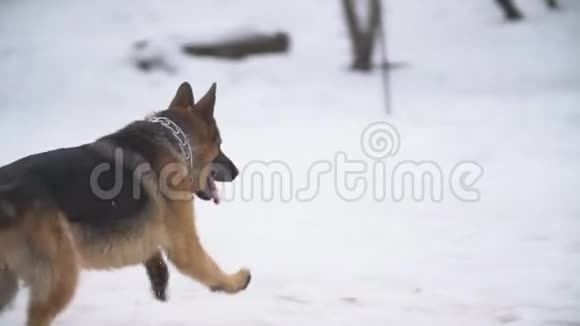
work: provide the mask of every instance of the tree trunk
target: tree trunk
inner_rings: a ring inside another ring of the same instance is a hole
[[[369,71],[372,69],[372,56],[378,29],[380,27],[381,11],[380,0],[369,0],[369,20],[365,28],[361,27],[361,22],[355,8],[354,1],[361,1],[359,0],[343,0],[342,2],[349,34],[351,40],[353,52],[353,57],[352,70]]]
[[[547,6],[551,9],[558,9],[560,8],[558,3],[557,0],[546,0],[546,2]]]
[[[510,21],[517,21],[523,19],[523,15],[516,5],[514,4],[513,0],[496,0],[496,2],[504,12],[506,18]]]

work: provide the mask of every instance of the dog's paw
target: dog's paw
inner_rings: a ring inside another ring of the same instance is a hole
[[[247,269],[243,269],[239,271],[238,274],[241,279],[241,283],[240,291],[243,290],[244,290],[248,287],[251,282],[252,278],[251,272]]]
[[[167,302],[168,300],[168,298],[165,290],[157,289],[158,290],[154,290],[153,292],[155,299],[156,299],[161,302]]]
[[[229,294],[233,294],[237,293],[246,289],[250,283],[252,278],[249,270],[245,269],[241,269],[241,270],[234,274],[228,276],[228,280],[222,285],[211,286],[210,289],[213,292],[224,292]]]

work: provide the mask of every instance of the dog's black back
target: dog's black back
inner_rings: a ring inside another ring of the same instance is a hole
[[[148,199],[141,182],[134,173],[137,163],[148,163],[155,160],[155,152],[159,146],[156,140],[157,127],[143,122],[137,122],[116,133],[106,136],[94,143],[77,147],[60,149],[34,155],[19,160],[0,169],[0,191],[1,197],[12,204],[16,216],[21,216],[23,212],[32,203],[39,205],[55,205],[66,214],[66,218],[71,222],[87,224],[94,232],[106,227],[108,232],[118,228],[122,231],[124,223],[132,223],[131,219],[138,217],[140,212],[144,209]],[[113,198],[103,197],[98,191],[112,191],[116,185],[121,187]],[[91,176],[100,165],[100,173]],[[102,167],[108,167],[105,171]]]

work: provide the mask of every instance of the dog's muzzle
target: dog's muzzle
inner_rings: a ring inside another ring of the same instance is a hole
[[[202,200],[213,200],[215,204],[219,204],[220,200],[217,188],[215,182],[231,182],[239,175],[239,171],[233,162],[220,150],[218,155],[212,163],[211,170],[207,177],[204,188],[195,194]]]

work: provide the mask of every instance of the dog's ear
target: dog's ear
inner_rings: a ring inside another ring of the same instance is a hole
[[[211,87],[207,93],[203,96],[195,106],[195,110],[205,118],[209,120],[209,119],[213,118],[214,110],[216,99],[216,92],[217,86],[214,82]]]
[[[192,90],[190,84],[184,81],[179,87],[174,98],[169,106],[169,110],[181,110],[195,107],[194,106],[194,98]]]

